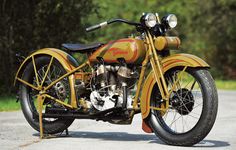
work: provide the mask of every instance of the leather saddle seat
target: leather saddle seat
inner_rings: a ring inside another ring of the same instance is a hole
[[[95,43],[91,44],[62,44],[62,47],[70,51],[71,52],[87,53],[95,51],[97,49],[103,45],[103,43]]]

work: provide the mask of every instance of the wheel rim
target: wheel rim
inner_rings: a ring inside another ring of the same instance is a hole
[[[64,79],[57,83],[50,89],[47,92],[48,94],[65,102],[69,103],[70,99],[70,90],[68,82],[68,78],[64,78]],[[48,85],[57,79],[61,76],[65,74],[65,70],[55,61],[53,61],[52,65],[51,65],[46,78],[45,79],[43,86],[47,86]],[[37,98],[38,93],[40,92],[28,87],[26,90],[27,90],[28,95],[27,97],[30,109],[34,117],[34,119],[38,120]],[[45,75],[47,68],[49,64],[49,60],[43,63],[36,64],[37,71],[38,75],[39,83],[41,83]],[[45,99],[45,101],[43,107],[43,113],[45,113],[45,110],[46,106],[49,107],[63,107],[63,106],[49,99]],[[29,81],[31,83],[35,86],[37,86],[36,82],[36,78],[34,72],[32,70],[31,75]],[[44,118],[43,121],[46,122],[54,122],[58,120],[59,119],[51,118]],[[64,93],[63,96],[60,94]],[[57,85],[61,84],[60,85],[60,86]]]
[[[184,134],[191,131],[197,124],[199,121],[201,117],[203,108],[203,95],[200,83],[198,81],[194,76],[194,75],[187,71],[185,72],[181,72],[181,70],[175,70],[170,73],[170,75],[166,76],[166,80],[168,85],[168,89],[170,92],[170,90],[177,79],[178,79],[181,73],[181,77],[182,76],[177,83],[177,86],[175,90],[171,93],[170,100],[169,109],[165,112],[161,112],[153,110],[155,116],[159,119],[161,126],[173,134]],[[158,91],[155,96],[156,97],[156,101],[160,100],[160,95]],[[160,102],[159,104],[155,102],[155,103],[151,104],[156,107],[160,106]]]

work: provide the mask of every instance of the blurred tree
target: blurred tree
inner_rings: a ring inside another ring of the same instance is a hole
[[[151,6],[156,2],[153,0],[134,0],[130,1],[124,0],[118,0],[114,1],[108,0],[95,0],[93,1],[96,6],[98,6],[95,13],[90,15],[88,23],[90,23],[86,26],[95,24],[115,18],[121,18],[126,19],[132,21],[139,22],[140,16],[141,16],[143,12],[151,12]],[[125,37],[127,37],[133,33],[135,32],[135,28],[126,24],[118,23],[114,24],[113,24],[109,27],[89,33],[90,36],[89,40],[98,40],[103,42],[107,42],[107,41]]]
[[[228,79],[232,78],[236,79],[236,22],[235,18],[236,14],[236,0],[224,0],[212,1],[204,0],[199,2],[197,14],[196,12],[193,18],[198,26],[196,31],[200,33],[204,37],[206,56],[208,59],[210,64],[212,64],[214,71],[219,77]],[[193,33],[197,34],[196,32]]]
[[[10,93],[13,88],[13,80],[17,66],[16,63],[15,54],[19,52],[23,54],[26,54],[33,50],[46,47],[53,47],[60,48],[60,45],[64,42],[78,41],[85,38],[84,24],[82,20],[88,16],[88,14],[93,12],[94,4],[93,6],[92,0],[54,0],[50,1],[46,0],[26,0],[22,1],[18,0],[0,0],[0,53],[1,51],[0,60],[0,95]]]
[[[114,1],[106,0],[101,1],[99,0],[94,0],[95,4],[98,6],[97,13],[90,16],[88,23],[95,24],[111,18],[124,18],[129,20],[138,21],[142,12],[158,12],[162,16],[169,13],[173,13],[177,15],[178,19],[178,26],[168,34],[180,36],[182,42],[181,47],[181,51],[195,54],[202,58],[207,60],[212,67],[213,75],[219,78],[232,79],[236,79],[236,33],[236,20],[234,19],[236,15],[236,0],[204,0],[200,1],[196,0],[174,0],[170,1],[152,0],[131,0],[133,1],[119,0]],[[94,39],[102,41],[107,41],[129,36],[129,35],[136,30],[134,28],[124,24],[115,24],[107,28],[96,31],[92,33],[89,33],[91,37],[90,39]]]
[[[226,79],[236,79],[236,43],[235,45],[236,37],[236,21],[234,18],[236,15],[236,5],[235,0],[220,0],[216,1],[212,0],[201,0],[203,1],[191,0],[193,1],[185,0],[180,1],[178,0],[174,0],[161,5],[161,10],[167,9],[167,11],[172,12],[174,11],[177,15],[179,20],[179,24],[176,29],[179,31],[181,39],[183,40],[182,48],[188,52],[193,53],[207,60],[212,67],[212,72],[216,77]]]

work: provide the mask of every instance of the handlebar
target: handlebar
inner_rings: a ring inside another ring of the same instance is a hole
[[[93,31],[106,26],[108,25],[108,24],[107,20],[106,22],[103,22],[99,24],[91,26],[87,28],[86,29],[87,32]]]
[[[125,23],[131,25],[137,26],[141,26],[141,24],[139,23],[132,22],[122,19],[111,19],[113,20],[103,22],[99,24],[92,26],[91,26],[87,28],[86,29],[87,32],[89,32],[99,29],[108,25],[112,23],[119,22]]]

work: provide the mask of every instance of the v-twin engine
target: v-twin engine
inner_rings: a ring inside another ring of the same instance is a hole
[[[132,98],[130,94],[128,92],[128,88],[133,87],[136,81],[137,77],[137,72],[133,71],[127,67],[123,66],[101,65],[99,65],[95,71],[93,75],[93,77],[92,82],[93,80],[92,88],[93,90],[90,95],[90,99],[92,104],[94,108],[100,111],[101,111],[115,107],[120,107],[131,108],[132,106]]]

